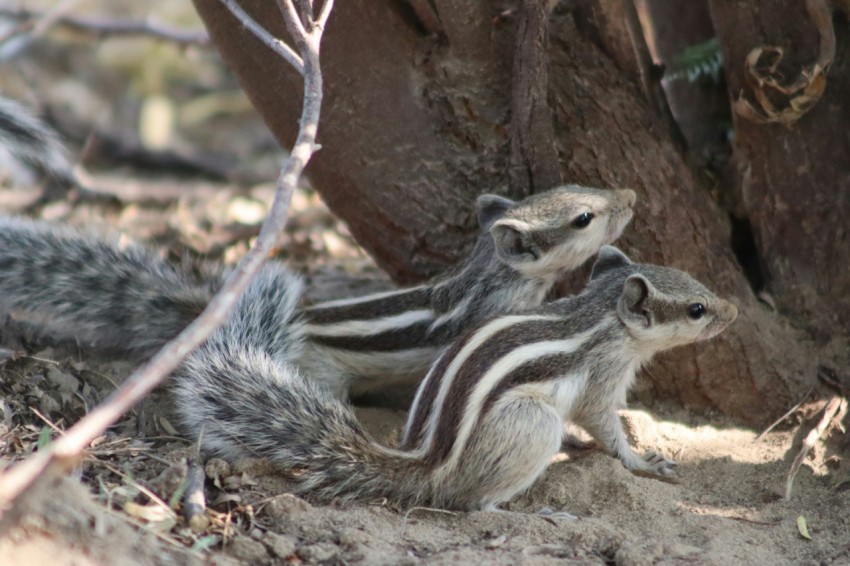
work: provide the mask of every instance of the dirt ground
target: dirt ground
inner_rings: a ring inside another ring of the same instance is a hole
[[[698,414],[657,401],[644,381],[637,386],[631,408],[622,414],[637,450],[660,450],[679,462],[677,484],[631,475],[619,462],[594,449],[560,454],[540,481],[498,513],[458,513],[429,509],[397,509],[383,501],[352,505],[317,505],[289,493],[289,485],[260,461],[205,461],[207,518],[192,529],[182,516],[180,498],[194,447],[175,430],[167,389],[161,390],[94,442],[84,461],[68,477],[34,490],[0,541],[0,564],[100,565],[171,564],[457,564],[850,564],[850,497],[843,431],[834,429],[817,443],[798,472],[790,500],[781,497],[787,473],[807,432],[817,423],[824,401],[812,396],[762,439],[717,415]],[[61,37],[35,46],[0,77],[0,91],[41,106],[91,170],[107,196],[97,199],[58,192],[39,202],[41,181],[30,184],[6,178],[0,184],[0,211],[123,234],[147,242],[170,257],[190,252],[232,263],[245,252],[265,213],[281,153],[212,55],[203,51],[175,52],[192,66],[194,84],[175,81],[187,64],[129,72],[122,66],[127,60],[158,61],[165,47],[142,42],[92,45]],[[131,360],[102,358],[7,319],[0,324],[0,467],[22,460],[108,395],[135,366]],[[281,256],[308,278],[308,300],[354,295],[390,285],[313,193],[306,188],[295,196]],[[176,111],[179,134],[155,152],[143,144],[139,114]],[[358,408],[358,415],[378,439],[396,443],[405,415],[403,409]],[[555,519],[534,514],[544,507],[577,515],[577,520]],[[158,80],[168,83],[167,97],[151,98]],[[110,108],[108,120],[90,108]]]

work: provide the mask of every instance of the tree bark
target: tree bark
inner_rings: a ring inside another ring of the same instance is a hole
[[[850,122],[850,26],[845,15],[835,14],[832,23],[837,43],[836,58],[826,74],[826,86],[822,99],[791,125],[757,123],[741,115],[735,114],[734,160],[744,208],[752,225],[768,289],[779,309],[798,325],[807,328],[821,347],[831,342],[835,349],[844,352],[837,363],[845,366],[850,315],[850,270],[846,261],[850,256],[850,173],[850,139],[845,126]],[[711,0],[712,16],[723,50],[730,96],[754,101],[753,88],[745,78],[745,59],[753,48],[777,45],[785,49],[785,57],[779,68],[790,81],[819,57],[821,35],[805,5],[818,3],[793,0],[777,0],[743,3],[726,0]]]
[[[413,14],[392,3],[349,0],[337,4],[322,45],[327,113],[310,179],[335,213],[348,222],[355,237],[396,280],[407,282],[425,277],[461,258],[476,231],[472,204],[477,193],[502,190],[511,174],[511,109],[518,99],[512,78],[517,22],[492,3],[434,2],[446,37],[425,37]],[[570,13],[556,15],[549,25],[550,39],[545,60],[547,64],[547,97],[553,124],[538,120],[534,147],[557,150],[561,179],[593,186],[634,188],[639,194],[634,223],[620,243],[635,259],[680,267],[741,307],[740,319],[720,339],[663,356],[648,375],[654,397],[678,399],[693,407],[718,409],[747,423],[763,423],[795,402],[815,372],[795,332],[757,303],[731,252],[728,219],[706,192],[698,189],[667,132],[650,110],[633,73],[623,73],[601,47],[578,29]],[[283,141],[292,136],[292,104],[282,93],[291,92],[297,77],[235,25],[216,0],[194,0],[216,44],[273,132]],[[273,3],[253,1],[244,5],[261,22],[276,22]],[[519,197],[524,189],[515,185],[506,193]]]
[[[510,184],[513,194],[529,195],[562,184],[560,166],[554,139],[554,121],[548,99],[549,91],[548,64],[548,26],[549,10],[545,3],[535,0],[523,0],[518,11],[517,36],[512,77]]]

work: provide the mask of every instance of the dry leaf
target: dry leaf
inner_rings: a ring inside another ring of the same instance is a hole
[[[806,520],[803,515],[799,515],[796,520],[798,530],[800,535],[809,540],[813,540],[808,531]]]
[[[146,522],[151,529],[158,532],[167,532],[171,530],[177,522],[176,514],[171,510],[161,505],[142,505],[129,501],[124,504],[124,510],[128,515]]]

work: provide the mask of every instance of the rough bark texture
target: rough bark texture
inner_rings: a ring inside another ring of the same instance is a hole
[[[562,184],[561,173],[554,141],[554,122],[548,100],[549,87],[548,68],[548,6],[538,0],[523,0],[519,9],[512,81],[510,180],[511,193],[531,194]]]
[[[623,0],[575,0],[574,5],[574,19],[579,29],[616,64],[620,71],[628,79],[637,83],[640,79],[640,67],[629,31]]]
[[[494,3],[434,2],[446,35],[440,42],[424,37],[414,15],[393,3],[350,0],[338,3],[323,44],[327,110],[322,128],[322,150],[312,163],[311,179],[333,210],[350,224],[353,234],[398,281],[412,281],[454,262],[464,253],[474,230],[472,206],[476,194],[506,186],[510,168],[512,88],[516,17],[497,17],[504,9]],[[654,365],[649,379],[655,396],[678,399],[694,407],[715,408],[749,423],[764,422],[793,403],[815,371],[802,354],[796,335],[757,303],[730,250],[728,219],[706,192],[697,188],[668,135],[649,110],[633,73],[626,73],[576,25],[572,14],[557,12],[550,24],[547,74],[553,138],[564,180],[597,186],[635,188],[639,195],[635,222],[621,243],[635,258],[685,269],[741,307],[740,319],[721,339],[666,355]],[[235,25],[216,0],[194,0],[217,45],[272,130],[283,141],[291,136],[295,102],[285,95],[296,90],[298,78]],[[279,34],[273,3],[245,2],[246,8]],[[535,144],[547,135],[544,123]]]
[[[752,225],[769,290],[780,310],[801,326],[811,330],[819,343],[837,340],[846,346],[850,316],[850,275],[847,264],[850,253],[850,172],[850,139],[845,128],[850,121],[850,29],[846,16],[836,12],[833,21],[837,44],[836,59],[828,73],[825,93],[816,106],[789,127],[776,124],[760,124],[735,116],[734,157],[743,204]],[[795,0],[778,0],[744,3],[728,0],[711,0],[712,15],[723,50],[729,91],[734,95],[753,96],[744,79],[744,61],[750,51],[758,46],[773,45],[785,47],[785,57],[780,68],[789,79],[797,76],[802,68],[818,59],[819,35],[806,10],[805,3]]]

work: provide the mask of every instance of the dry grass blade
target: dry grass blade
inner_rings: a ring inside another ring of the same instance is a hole
[[[23,507],[21,497],[39,483],[68,469],[75,464],[92,441],[162,382],[171,372],[225,320],[243,292],[277,244],[284,227],[291,196],[306,165],[317,148],[316,139],[322,99],[322,81],[319,60],[319,49],[323,28],[313,25],[310,33],[296,39],[304,64],[304,99],[298,137],[281,169],[271,210],[254,245],[231,274],[222,288],[199,317],[164,347],[147,363],[136,371],[105,401],[68,430],[61,438],[25,461],[6,469],[0,478],[0,510],[2,514],[1,533],[9,527]],[[327,0],[322,12],[332,9],[332,0]],[[284,13],[288,28],[294,25]],[[227,6],[227,0],[221,0]]]

